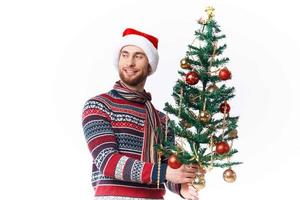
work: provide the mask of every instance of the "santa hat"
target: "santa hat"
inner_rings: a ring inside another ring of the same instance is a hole
[[[128,28],[124,30],[122,40],[116,45],[114,59],[114,64],[118,69],[119,58],[121,49],[125,46],[130,45],[132,45],[140,47],[145,53],[148,59],[149,63],[152,69],[151,72],[152,75],[156,70],[158,64],[159,58],[159,57],[157,49],[158,45],[158,40],[157,38],[153,36],[136,30],[131,28]]]

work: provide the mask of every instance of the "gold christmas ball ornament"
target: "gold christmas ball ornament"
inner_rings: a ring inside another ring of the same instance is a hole
[[[237,138],[238,132],[235,128],[234,130],[231,130],[228,134],[229,137],[232,138]]]
[[[188,63],[187,58],[183,58],[182,60],[181,58],[180,65],[182,69],[191,69],[191,65]]]
[[[207,88],[207,91],[210,93],[212,93],[219,89],[215,84],[211,84],[213,85],[209,85]]]
[[[211,114],[209,112],[205,111],[202,111],[200,112],[198,117],[199,121],[206,123],[210,121],[211,119]]]
[[[193,187],[198,191],[204,188],[205,186],[205,180],[204,175],[196,175],[196,176],[193,181],[192,184]]]
[[[180,122],[183,127],[187,128],[191,128],[193,126],[185,120],[181,120],[181,122]]]
[[[223,178],[226,182],[231,183],[233,183],[236,179],[236,174],[233,170],[229,168],[230,169],[225,170],[223,174]]]

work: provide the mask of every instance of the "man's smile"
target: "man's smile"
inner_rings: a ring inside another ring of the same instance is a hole
[[[130,76],[135,75],[138,71],[138,70],[130,68],[126,68],[122,70],[126,73],[126,74]]]

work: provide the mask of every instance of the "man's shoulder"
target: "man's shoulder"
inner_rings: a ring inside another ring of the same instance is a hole
[[[165,123],[166,117],[167,115],[161,111],[159,110],[157,110],[158,116],[159,114],[160,120],[164,123]]]
[[[160,117],[165,117],[166,115],[166,114],[159,110],[157,110],[158,113]]]
[[[88,98],[88,100],[86,100],[85,105],[85,106],[90,105],[105,105],[103,106],[109,107],[110,102],[111,104],[111,99],[114,98],[112,90],[110,91],[109,91],[105,93],[98,94],[92,97]]]

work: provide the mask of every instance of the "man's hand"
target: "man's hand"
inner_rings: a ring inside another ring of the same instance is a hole
[[[192,200],[196,200],[200,199],[198,197],[198,191],[193,187],[191,183],[183,183],[185,184],[181,184],[181,188],[180,193],[185,199]]]
[[[174,169],[168,166],[167,168],[166,175],[166,179],[171,182],[176,184],[183,183],[192,183],[192,182],[195,177],[199,167],[198,165],[182,165],[180,168],[176,169]]]

